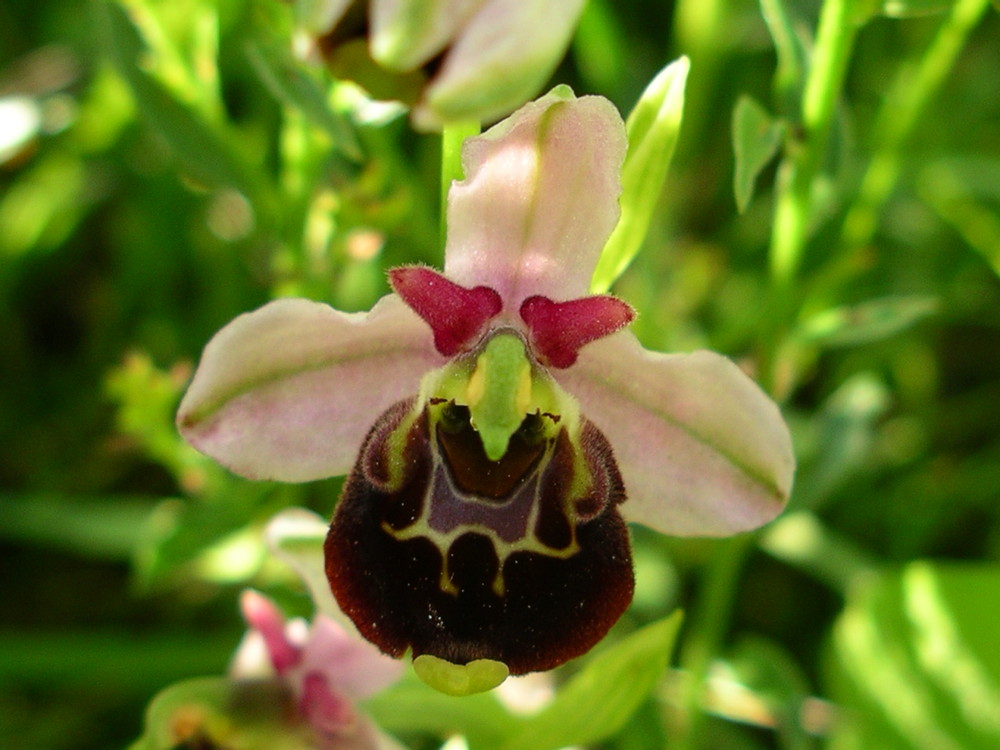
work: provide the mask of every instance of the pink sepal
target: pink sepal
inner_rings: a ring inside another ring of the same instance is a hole
[[[625,519],[674,536],[724,536],[753,529],[773,519],[789,499],[795,464],[789,431],[775,403],[737,365],[719,354],[706,351],[670,355],[645,350],[631,332],[624,330],[584,347],[574,367],[554,371],[555,380],[580,402],[586,413],[613,446],[615,457],[625,483],[628,500],[621,508]]]

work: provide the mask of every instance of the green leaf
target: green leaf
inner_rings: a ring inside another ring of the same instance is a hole
[[[248,58],[263,83],[276,98],[287,106],[299,111],[311,122],[325,131],[336,148],[349,158],[359,162],[362,158],[361,148],[356,135],[349,121],[331,108],[321,84],[292,59],[287,51],[272,45],[250,44],[247,51]]]
[[[19,494],[2,493],[0,497],[3,512],[0,516],[0,538],[22,541],[69,551],[82,556],[100,559],[129,560],[141,536],[141,530],[156,508],[156,502],[148,499],[120,496],[95,497],[41,493]]]
[[[870,468],[873,460],[877,428],[891,406],[891,396],[887,387],[878,376],[869,372],[860,372],[849,377],[827,398],[806,429],[800,430],[796,442],[799,461],[795,485],[796,507],[815,509],[828,500],[835,492]]]
[[[664,68],[647,87],[626,122],[629,145],[622,172],[621,218],[604,248],[591,281],[591,292],[604,294],[629,265],[641,247],[660,194],[675,148],[681,125],[685,86],[690,65],[688,57],[681,57]]]
[[[395,733],[422,732],[443,736],[458,734],[465,736],[473,749],[498,747],[521,728],[522,720],[510,714],[492,693],[481,693],[457,698],[438,692],[417,679],[412,670],[408,670],[406,677],[398,683],[366,701],[365,709],[384,730]]]
[[[732,123],[732,132],[735,157],[734,190],[738,210],[742,213],[748,205],[752,197],[757,177],[777,153],[781,145],[784,133],[784,124],[774,118],[750,96],[742,95],[734,108]]]
[[[789,5],[788,0],[760,0],[761,12],[773,40],[777,57],[777,63],[774,80],[774,88],[778,97],[779,109],[787,118],[799,120],[798,110],[809,57],[807,48],[800,35],[800,31],[805,25],[800,18],[794,15],[794,11],[801,11],[800,4]]]
[[[223,747],[233,750],[310,750],[316,747],[315,731],[305,722],[291,719],[293,698],[285,685],[277,681],[254,681],[234,682],[225,678],[212,677],[187,680],[166,688],[155,697],[147,709],[144,734],[131,746],[130,750],[172,750],[189,747]]]
[[[851,708],[838,723],[833,745],[839,748],[877,747],[881,749],[974,750],[1000,747],[1000,651],[996,647],[996,623],[1000,617],[1000,570],[994,565],[919,561],[874,580],[852,592],[845,610],[834,627],[832,676],[835,698]]]
[[[141,58],[144,53],[144,46],[140,36],[122,8],[115,3],[103,2],[102,22],[111,58],[117,70],[128,84],[136,100],[138,110],[165,141],[186,172],[195,180],[211,186],[236,188],[259,206],[259,184],[249,167],[228,144],[224,136],[187,106],[174,98],[165,86],[141,67]]]
[[[938,305],[936,298],[924,295],[909,295],[880,298],[855,305],[835,307],[814,315],[803,322],[798,329],[798,336],[804,341],[828,347],[855,346],[885,339],[903,331],[936,312]]]
[[[882,15],[894,18],[903,18],[941,13],[948,11],[954,6],[957,0],[882,0],[878,12]]]
[[[682,613],[676,610],[672,615],[643,628],[592,658],[582,670],[560,689],[555,699],[540,713],[526,720],[522,728],[503,745],[504,750],[552,750],[568,746],[591,746],[619,732],[658,683],[667,666],[682,619]]]

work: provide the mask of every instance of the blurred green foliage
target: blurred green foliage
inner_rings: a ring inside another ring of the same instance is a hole
[[[637,601],[602,651],[566,671],[568,696],[586,675],[624,665],[630,642],[678,605],[688,610],[671,670],[654,669],[652,695],[628,707],[633,716],[556,739],[610,748],[995,748],[1000,667],[996,659],[1000,501],[1000,95],[999,19],[986,0],[677,0],[590,0],[570,55],[554,79],[611,98],[626,115],[659,69],[682,53],[691,58],[680,138],[642,250],[614,288],[642,313],[633,327],[648,346],[669,351],[708,346],[745,363],[782,403],[793,429],[801,469],[787,515],[756,535],[721,541],[664,539],[636,528]],[[336,479],[299,487],[247,482],[230,475],[183,444],[173,429],[173,411],[204,342],[229,319],[277,295],[301,295],[363,310],[387,289],[383,270],[401,262],[439,263],[439,138],[414,135],[400,109],[370,102],[357,89],[291,57],[292,7],[276,0],[9,0],[0,6],[0,576],[0,747],[109,749],[140,735],[143,708],[160,688],[183,678],[221,674],[240,635],[235,596],[248,583],[268,590],[292,613],[308,614],[309,600],[262,548],[259,529],[276,510],[295,504],[329,514],[340,486]],[[513,736],[491,733],[496,703],[486,696],[458,705],[454,724],[435,723],[419,687],[403,682],[371,709],[415,748],[438,747],[450,730],[461,727],[479,748]]]

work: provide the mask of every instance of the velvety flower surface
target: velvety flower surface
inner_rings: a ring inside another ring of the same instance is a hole
[[[413,86],[413,122],[424,129],[437,129],[450,121],[493,121],[516,108],[538,93],[565,53],[585,2],[580,0],[370,0],[366,14],[361,0],[301,0],[299,15],[305,31],[319,37],[321,49],[336,73],[360,79],[378,97],[380,85],[392,87],[385,95],[409,98],[405,87]],[[384,70],[410,75],[389,83],[359,67],[353,33],[368,32],[367,55]],[[423,71],[434,72],[425,79]]]
[[[459,693],[515,674],[553,667],[590,649],[619,617],[631,599],[633,582],[627,520],[673,535],[726,535],[754,528],[776,516],[789,495],[794,465],[788,431],[775,404],[731,361],[715,353],[665,354],[645,350],[626,328],[635,314],[627,304],[609,295],[587,295],[593,267],[618,217],[619,176],[626,145],[624,127],[615,107],[600,97],[577,98],[562,88],[527,106],[463,147],[465,178],[450,190],[444,274],[422,266],[391,270],[393,291],[366,314],[346,314],[306,300],[279,300],[231,322],[210,342],[180,409],[177,422],[188,441],[240,474],[253,478],[303,481],[350,472],[326,541],[326,572],[335,597],[362,634],[394,657],[411,651],[419,674],[442,689]]]

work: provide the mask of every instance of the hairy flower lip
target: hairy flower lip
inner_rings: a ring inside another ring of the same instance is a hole
[[[373,428],[359,458],[359,465],[372,461],[371,454],[392,450],[394,430],[406,429],[408,458],[400,482],[382,486],[370,483],[364,470],[350,474],[326,541],[327,571],[335,596],[362,633],[389,654],[429,655],[457,665],[484,659],[507,664],[512,674],[548,669],[589,649],[619,617],[631,598],[633,585],[627,529],[617,510],[625,495],[609,446],[593,425],[585,422],[581,435],[586,470],[593,476],[584,504],[590,512],[576,525],[566,516],[579,504],[567,502],[577,491],[575,450],[562,427],[546,463],[500,507],[461,495],[444,476],[430,426],[424,420],[406,421],[412,405],[403,401],[381,417],[388,425]],[[398,514],[401,504],[412,509]]]

